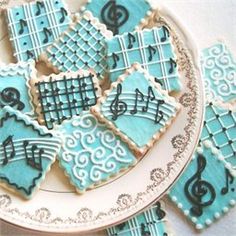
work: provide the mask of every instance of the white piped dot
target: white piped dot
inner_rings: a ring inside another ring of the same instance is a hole
[[[185,216],[188,216],[189,214],[189,210],[185,210],[184,213]]]
[[[229,209],[228,207],[224,207],[223,210],[224,213],[226,213],[230,210]]]
[[[214,216],[216,219],[220,218],[220,213],[218,212],[217,211],[214,215]]]
[[[206,219],[205,223],[208,225],[212,224],[212,221],[210,219]]]
[[[176,202],[177,201],[177,197],[175,196],[174,196],[170,199],[172,199],[172,201]]]
[[[203,229],[203,225],[201,224],[197,224],[196,227],[196,229],[200,230]]]
[[[180,209],[184,206],[180,203],[178,203],[177,207],[178,205],[178,209],[179,207]]]
[[[233,199],[230,200],[230,205],[233,206],[236,204],[236,201]]]
[[[196,217],[192,217],[191,219],[195,224],[197,222],[197,218]]]

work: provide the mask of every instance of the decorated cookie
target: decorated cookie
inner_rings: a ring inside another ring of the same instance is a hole
[[[107,67],[105,47],[105,38],[112,38],[112,32],[107,30],[104,24],[99,23],[98,19],[94,18],[90,12],[86,11],[82,16],[76,15],[75,21],[63,35],[53,44],[47,49],[47,52],[44,56],[45,61],[57,71],[67,72],[68,71],[76,71],[80,69],[88,69],[92,68],[97,74],[99,79],[102,80],[104,76],[107,71]]]
[[[13,110],[10,106],[5,106],[0,112],[0,184],[17,192],[26,198],[31,198],[33,194],[45,177],[46,173],[50,170],[51,165],[55,160],[56,155],[58,154],[61,142],[60,139],[55,137],[43,127],[39,126],[37,122],[33,121],[27,116],[18,111]]]
[[[224,44],[220,43],[214,45],[211,47],[204,50],[203,49],[201,61],[202,66],[203,76],[205,80],[206,94],[208,99],[217,99],[226,102],[228,102],[232,100],[236,100],[236,60],[231,53],[227,47]]]
[[[207,103],[206,109],[204,125],[201,136],[201,141],[211,140],[214,144],[222,153],[228,163],[232,165],[232,167],[236,172],[236,110],[233,110],[233,107],[228,105],[224,106],[223,104],[219,103]]]
[[[106,91],[104,97],[98,100],[98,104],[90,110],[101,120],[104,121],[117,133],[126,141],[128,142],[130,146],[137,154],[142,156],[152,146],[154,142],[158,140],[161,134],[165,132],[166,128],[170,125],[173,119],[177,114],[180,109],[180,104],[177,103],[174,98],[170,97],[166,91],[162,90],[159,84],[155,83],[154,78],[148,74],[145,70],[143,70],[139,64],[135,64],[121,76],[119,78],[116,83],[112,83],[110,90]]]
[[[110,79],[112,82],[116,81],[119,76],[124,73],[126,69],[130,68],[131,65],[136,62],[140,63],[151,75],[155,77],[155,81],[160,84],[161,84],[162,88],[168,91],[180,91],[181,85],[177,67],[176,58],[173,47],[171,41],[171,37],[167,28],[164,26],[160,28],[147,29],[140,31],[119,35],[107,41],[108,46],[108,63],[110,71]]]
[[[29,115],[33,115],[33,105],[31,101],[29,89],[29,83],[30,79],[36,78],[36,71],[35,66],[33,60],[27,63],[23,62],[19,62],[18,64],[0,65],[0,108],[3,108],[5,106],[9,106],[13,108]]]
[[[87,71],[81,71],[77,72],[73,72],[61,73],[57,75],[53,74],[49,76],[45,76],[31,81],[31,92],[34,99],[34,103],[36,107],[36,111],[38,115],[38,120],[40,124],[46,125],[48,129],[52,129],[54,124],[61,124],[64,120],[69,119],[75,115],[79,115],[82,111],[87,110],[92,106],[93,106],[97,103],[97,99],[100,95],[100,88],[97,82],[97,78],[94,74]]]
[[[236,178],[232,175],[229,167],[222,154],[218,149],[214,147],[210,141],[204,141],[200,147],[196,151],[188,167],[178,181],[170,191],[169,195],[171,199],[195,225],[197,229],[202,229],[210,225],[224,214],[230,210],[228,209],[236,204]]]
[[[93,15],[99,19],[102,23],[106,24],[107,28],[112,31],[114,35],[118,34],[122,34],[126,32],[134,31],[136,27],[138,27],[145,19],[147,17],[152,15],[152,9],[155,8],[151,1],[145,0],[139,0],[138,5],[136,0],[128,0],[130,1],[124,0],[87,0],[87,4],[81,10],[87,10],[91,11]]]
[[[7,18],[9,23],[10,39],[11,40],[15,50],[14,55],[18,61],[26,61],[29,59],[34,59],[38,60],[39,55],[57,38],[58,38],[61,33],[67,29],[68,25],[71,21],[69,14],[63,1],[61,0],[46,0],[42,1],[38,1],[7,9]]]
[[[60,132],[63,142],[61,151],[58,158],[61,166],[65,171],[66,175],[70,177],[70,182],[74,185],[79,193],[83,193],[87,189],[92,188],[100,183],[105,181],[113,176],[135,164],[137,160],[124,142],[103,124],[98,121],[90,112],[84,112],[78,117],[74,117],[70,120],[65,121],[61,126],[58,126],[56,130]]]
[[[108,234],[108,236],[171,236],[172,234],[169,229],[169,225],[167,225],[166,213],[164,209],[163,208],[163,203],[161,202],[157,202],[157,203],[142,213],[129,220],[114,227],[110,228],[107,230]]]

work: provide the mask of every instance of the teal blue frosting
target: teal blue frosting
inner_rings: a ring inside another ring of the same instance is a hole
[[[220,43],[216,44],[203,50],[202,53],[201,64],[202,66],[203,76],[205,80],[205,88],[207,97],[211,99],[218,99],[222,101],[228,102],[228,101],[236,99],[236,60],[230,51],[226,46],[227,45]]]
[[[194,154],[190,164],[182,175],[170,191],[169,196],[196,226],[199,230],[210,224],[216,219],[228,211],[229,207],[235,205],[236,195],[236,178],[228,174],[224,161],[218,159],[219,157],[223,158],[222,153],[213,152],[212,146],[207,146],[204,144],[201,148],[201,153],[197,150]],[[202,214],[198,215],[194,215],[193,208],[197,208],[197,203],[201,205]],[[207,160],[205,166],[202,162],[198,163],[201,155]],[[197,193],[202,194],[200,198]],[[187,198],[187,193],[191,195]],[[184,189],[188,186],[187,191]],[[190,199],[194,199],[194,201]]]
[[[30,198],[37,187],[44,178],[45,173],[54,161],[56,153],[59,151],[60,143],[60,139],[53,137],[39,126],[34,121],[34,123],[26,116],[21,113],[15,111],[9,107],[5,107],[0,112],[0,134],[1,132],[0,141],[0,182],[6,183],[9,187],[13,188],[26,198]],[[40,150],[44,150],[42,154],[40,154]],[[27,144],[23,143],[27,140]]]
[[[91,11],[95,17],[99,18],[102,23],[106,24],[108,28],[116,34],[121,34],[125,32],[129,32],[134,30],[136,26],[140,24],[141,19],[146,17],[148,12],[151,8],[147,0],[139,0],[137,5],[137,0],[118,0],[114,1],[102,0],[91,0],[86,4],[85,9]],[[110,16],[116,12],[119,16],[117,22]]]
[[[69,15],[62,0],[46,0],[41,2],[29,3],[19,6],[7,9],[7,16],[9,23],[9,28],[11,35],[11,39],[13,43],[15,50],[14,54],[19,61],[26,61],[31,58],[34,59],[38,59],[38,57],[54,40],[58,38],[60,34],[66,30],[71,20]]]
[[[175,104],[166,101],[165,95],[161,94],[145,76],[144,74],[136,71],[131,74],[127,76],[123,82],[121,83],[122,87],[122,92],[119,97],[119,102],[125,102],[127,109],[124,113],[119,115],[116,120],[113,119],[115,107],[115,101],[117,94],[117,88],[114,88],[108,96],[105,102],[101,104],[101,112],[104,117],[110,121],[112,121],[115,126],[130,139],[140,148],[146,145],[152,138],[155,134],[159,132],[176,112]],[[140,95],[138,98],[138,112],[135,114],[131,114],[131,110],[135,107],[135,89],[139,89],[139,91],[145,96],[143,101],[140,100]],[[151,87],[155,96],[155,100],[150,102],[147,112],[143,112],[142,109],[146,104],[148,97],[148,89],[149,85]],[[159,112],[157,112],[157,105],[159,100],[165,100],[165,103],[159,106]],[[161,119],[161,113],[163,116],[161,121],[156,123],[155,118],[156,113]]]
[[[75,185],[79,192],[83,192],[87,189],[92,187],[97,184],[108,179],[117,174],[123,169],[125,169],[135,164],[136,160],[134,156],[126,144],[103,124],[99,123],[97,119],[91,114],[87,112],[85,112],[78,117],[74,117],[71,121],[66,121],[55,129],[60,132],[63,140],[62,148],[58,157],[61,166],[69,177],[72,184]]]

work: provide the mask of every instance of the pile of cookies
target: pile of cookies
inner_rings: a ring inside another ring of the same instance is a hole
[[[43,0],[18,6],[5,10],[9,28],[9,39],[12,43],[17,64],[1,65],[0,71],[0,184],[17,192],[25,198],[30,199],[57,158],[62,168],[78,192],[82,193],[107,180],[136,164],[152,147],[170,125],[180,110],[181,106],[170,93],[181,91],[180,76],[178,72],[177,60],[170,32],[166,26],[143,29],[139,26],[155,12],[154,6],[147,0],[140,0],[138,5],[136,0],[124,1],[122,6],[111,0],[89,0],[79,13],[72,15],[62,0]],[[54,69],[55,73],[47,76],[39,76],[34,65],[40,61],[44,61],[50,67]]]

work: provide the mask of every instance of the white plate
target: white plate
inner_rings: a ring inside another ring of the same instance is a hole
[[[168,24],[174,36],[174,41],[178,55],[178,63],[181,70],[182,77],[183,89],[176,97],[183,106],[182,110],[172,125],[155,146],[134,168],[122,176],[100,187],[90,191],[81,196],[75,193],[69,182],[57,165],[56,163],[47,177],[40,190],[31,201],[24,201],[3,189],[0,189],[0,217],[9,223],[35,230],[51,232],[88,232],[104,228],[119,223],[142,210],[164,195],[167,190],[174,182],[181,173],[190,159],[198,140],[203,120],[203,109],[204,105],[203,92],[203,87],[199,71],[197,51],[188,33],[168,10],[162,7],[156,17],[156,21]],[[0,38],[3,38],[0,44],[0,48],[1,58],[9,62],[11,53],[10,46],[7,37],[4,37],[6,28],[1,31]],[[78,5],[77,1],[68,1],[72,10],[78,9]]]

